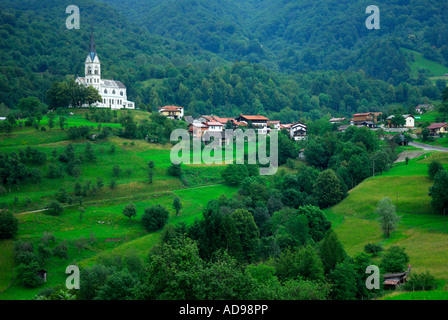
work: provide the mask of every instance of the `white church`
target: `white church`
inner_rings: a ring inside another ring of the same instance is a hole
[[[85,63],[85,77],[77,77],[76,82],[85,86],[91,86],[97,89],[102,98],[102,102],[97,102],[92,106],[115,109],[120,109],[124,108],[129,109],[135,109],[135,103],[127,100],[126,88],[121,81],[101,79],[101,65],[97,54],[92,30],[90,40],[89,51]]]

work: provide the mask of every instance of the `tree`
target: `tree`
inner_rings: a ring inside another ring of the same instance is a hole
[[[40,283],[41,285],[41,280],[37,275],[37,274],[39,270],[39,264],[35,261],[34,261],[27,264],[23,264],[23,263],[18,266],[16,271],[17,273],[17,281],[27,288],[32,288],[37,287]]]
[[[121,173],[121,169],[118,165],[114,165],[113,170],[112,168],[112,173],[113,177],[118,177]]]
[[[18,107],[22,112],[24,116],[33,116],[37,114],[39,112],[45,112],[47,108],[38,98],[34,97],[30,96],[32,97],[23,98],[19,100]]]
[[[243,257],[246,261],[250,261],[255,258],[255,250],[258,246],[259,232],[258,228],[254,221],[253,216],[250,212],[244,209],[236,209],[231,215],[231,219],[234,224],[235,228],[236,236],[238,240],[241,245]]]
[[[47,91],[46,96],[46,100],[48,104],[51,109],[57,109],[55,108],[65,107],[69,106],[70,102],[70,95],[71,95],[69,87],[67,82],[53,82],[49,90]]]
[[[405,248],[397,246],[392,246],[384,252],[384,254],[380,264],[380,267],[383,273],[396,273],[403,272],[407,266],[409,262],[409,257],[405,251]]]
[[[429,195],[432,199],[430,204],[437,213],[442,213],[444,209],[448,208],[448,172],[445,170],[441,170],[435,175],[433,184],[429,190]]]
[[[63,130],[64,130],[64,128],[66,125],[66,118],[64,116],[60,116],[58,120],[59,127]]]
[[[61,204],[57,201],[53,201],[47,206],[47,210],[48,214],[55,216],[58,216],[62,214],[64,210]]]
[[[148,162],[148,175],[149,183],[151,184],[153,183],[153,179],[155,166],[154,160],[153,162],[152,160]]]
[[[424,128],[422,131],[422,141],[425,142],[430,140],[430,130],[428,128]]]
[[[0,239],[7,239],[12,238],[17,234],[18,228],[18,221],[16,217],[14,217],[13,213],[9,211],[4,211],[0,212]]]
[[[401,219],[401,217],[396,214],[396,208],[391,199],[386,197],[379,201],[379,202],[374,213],[378,215],[378,219],[382,230],[386,237],[389,238],[390,234],[397,226]]]
[[[39,244],[37,248],[38,255],[40,259],[42,264],[45,264],[45,262],[47,259],[47,258],[51,257],[52,253],[52,251],[47,245],[43,244]]]
[[[132,274],[126,269],[116,271],[108,277],[103,286],[99,289],[97,294],[96,299],[101,300],[129,300],[133,299],[135,290],[133,289],[137,283],[134,275]]]
[[[396,127],[401,127],[405,125],[406,123],[406,119],[401,115],[397,115],[399,114],[395,115],[394,116],[391,120],[391,124],[392,124]]]
[[[81,299],[90,300],[94,299],[97,295],[100,288],[105,284],[108,277],[111,273],[111,269],[101,264],[96,264],[91,267],[81,270],[80,284],[80,288],[79,293]]]
[[[174,177],[179,178],[182,176],[182,169],[180,164],[174,164],[173,162],[170,166],[169,168],[168,166],[167,172],[170,176]]]
[[[182,204],[180,198],[176,196],[173,201],[173,208],[175,209],[176,213],[176,215],[179,215],[179,213],[182,208]]]
[[[424,271],[426,272],[419,273],[413,272],[411,275],[409,280],[404,284],[403,288],[407,291],[424,291],[433,290],[437,286],[438,282],[434,276],[429,273],[429,271]]]
[[[98,91],[98,90],[91,86],[88,86],[85,90],[85,101],[88,105],[92,105],[94,103],[100,101],[101,103],[102,99],[102,98]]]
[[[248,178],[248,172],[246,166],[242,165],[235,164],[231,164],[226,166],[226,167],[221,174],[223,179],[226,184],[234,186],[238,186],[247,176]]]
[[[85,209],[84,207],[79,207],[79,218],[81,222],[82,220],[86,210]]]
[[[137,215],[137,211],[136,206],[132,203],[127,205],[126,205],[124,209],[123,210],[123,215],[129,218],[129,222],[130,222],[132,217],[135,217]]]
[[[346,259],[342,262],[337,263],[334,269],[330,272],[329,277],[330,282],[334,284],[332,292],[332,296],[334,300],[355,300],[356,296],[357,288],[354,282],[357,277],[356,271],[354,266],[349,259]]]
[[[320,254],[323,264],[325,273],[329,273],[331,271],[335,268],[337,264],[343,261],[347,255],[335,232],[331,228],[326,234],[320,245]]]
[[[163,228],[169,218],[169,214],[168,210],[164,207],[158,204],[144,209],[144,213],[142,217],[142,223],[145,229],[149,232],[154,232],[159,230]]]
[[[323,239],[326,233],[331,227],[331,222],[327,220],[326,216],[322,210],[315,206],[308,205],[298,208],[298,214],[306,216],[308,223],[309,228],[309,232],[314,242],[318,243]]]
[[[340,179],[337,176],[332,169],[328,169],[320,173],[314,185],[314,196],[317,200],[321,208],[326,208],[331,206],[337,203],[342,199],[343,195]]]
[[[91,144],[89,143],[87,143],[84,154],[85,158],[90,162],[95,162],[96,160],[96,156],[93,149]]]
[[[428,165],[428,174],[431,179],[434,179],[435,175],[441,170],[445,170],[443,165],[440,161],[433,159]]]

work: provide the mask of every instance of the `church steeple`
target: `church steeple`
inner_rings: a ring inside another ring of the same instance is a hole
[[[98,56],[96,52],[96,47],[93,32],[93,28],[92,26],[90,37],[90,41],[89,45],[88,54],[85,63],[85,74],[87,84],[99,85],[101,82],[101,65]]]
[[[93,26],[91,29],[90,41],[89,48],[89,54],[91,58],[92,61],[94,61],[96,54],[96,47],[93,32]]]

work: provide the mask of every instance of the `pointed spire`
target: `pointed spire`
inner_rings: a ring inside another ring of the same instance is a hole
[[[93,61],[96,55],[96,47],[93,34],[93,25],[91,28],[91,32],[89,48],[89,54],[91,58],[92,62]]]

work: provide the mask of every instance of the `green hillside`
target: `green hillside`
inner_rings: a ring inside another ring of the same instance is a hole
[[[334,221],[335,229],[346,250],[352,254],[363,251],[365,245],[369,243],[381,244],[385,248],[396,245],[404,247],[409,255],[413,271],[418,272],[428,271],[439,279],[448,282],[448,272],[446,261],[448,254],[448,222],[443,216],[430,213],[430,198],[427,194],[429,188],[432,184],[427,175],[427,165],[433,158],[443,162],[448,169],[448,159],[446,154],[435,153],[426,158],[422,157],[410,160],[408,165],[402,163],[381,176],[370,178],[349,192],[349,196],[339,204],[331,208],[328,212],[329,217]],[[389,197],[397,204],[397,213],[403,217],[398,229],[387,239],[383,236],[374,212],[379,200],[385,197]],[[448,288],[445,284],[440,286],[441,291],[422,293],[406,293],[402,295],[392,294],[393,299],[448,299]]]

